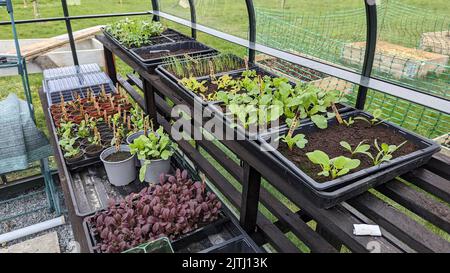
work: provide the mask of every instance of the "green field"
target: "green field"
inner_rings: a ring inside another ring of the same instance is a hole
[[[244,0],[197,0],[198,6],[198,19],[199,23],[242,37],[246,37],[248,25]],[[284,8],[297,13],[307,15],[330,14],[339,13],[347,10],[364,9],[363,0],[320,0],[316,1],[304,0],[254,0],[256,7],[261,8],[281,8],[284,1]],[[150,10],[150,0],[123,0],[121,5],[119,0],[98,1],[86,0],[81,0],[82,6],[70,6],[70,15],[113,13]],[[396,116],[408,116],[408,120],[402,119],[402,125],[425,135],[429,134],[428,127],[419,128],[416,123],[424,120],[424,116],[439,116],[443,123],[433,126],[449,131],[450,118],[435,112],[430,113],[422,107],[414,105],[413,106],[401,105],[405,109],[394,115],[394,122]],[[18,25],[20,38],[44,38],[59,35],[66,32],[65,23],[61,22],[26,24]],[[38,126],[46,131],[43,113],[37,93],[42,84],[42,75],[33,73],[30,78],[33,100],[35,107]],[[450,6],[447,0],[428,1],[424,0],[404,0],[403,2],[443,14],[450,14]],[[10,93],[16,93],[24,99],[21,83],[18,77],[0,77],[0,99],[4,98]],[[225,42],[200,33],[199,40],[222,51],[230,51],[242,56],[246,53],[245,49]],[[62,10],[60,6],[60,1],[52,0],[39,0],[40,18],[62,16]],[[380,107],[393,109],[397,107],[398,100],[371,91],[369,101],[371,108]],[[176,5],[180,0],[160,0],[162,10],[189,19],[189,11]],[[34,18],[31,1],[25,9],[22,0],[15,0],[16,20]],[[72,21],[74,31],[92,26],[106,24],[118,19],[91,19]],[[284,202],[292,211],[298,209],[279,193],[278,193],[265,182],[266,187]],[[0,39],[11,39],[11,34],[9,26],[0,26]],[[426,222],[415,216],[417,220],[435,232],[442,233],[439,229],[431,226]],[[298,244],[301,249],[307,251],[306,247],[291,234],[287,235]],[[131,70],[119,61],[119,72],[123,73]],[[8,20],[7,13],[0,8],[0,21]],[[238,183],[232,179],[225,171],[221,170],[238,188]],[[276,219],[265,209],[265,214],[272,220]],[[186,33],[190,33],[188,29],[177,27]],[[340,35],[353,35],[356,33],[341,33]],[[358,35],[365,35],[365,33],[358,33]],[[446,233],[446,239],[450,238]],[[171,27],[175,25],[168,23]],[[315,223],[311,223],[312,228]]]

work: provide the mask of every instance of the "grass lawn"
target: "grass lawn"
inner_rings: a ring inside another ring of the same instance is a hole
[[[198,22],[216,29],[242,37],[246,37],[248,25],[245,5],[245,1],[227,0],[197,0],[198,6]],[[361,0],[323,0],[319,1],[301,0],[288,0],[284,1],[269,0],[254,0],[256,8],[280,8],[283,2],[286,9],[304,14],[314,15],[339,12],[351,9],[364,9],[363,5]],[[116,0],[101,1],[81,0],[82,6],[69,6],[71,15],[129,12],[146,10],[150,9],[150,0],[123,1],[123,6]],[[66,32],[65,22],[52,22],[22,25],[18,26],[19,38],[42,38],[56,36]],[[425,135],[430,132],[427,126],[418,128],[416,120],[422,120],[427,110],[422,107],[413,106],[413,108],[404,105],[405,111],[396,115],[408,115],[408,120],[398,117],[403,126]],[[36,112],[37,123],[40,129],[47,131],[41,106],[37,92],[42,84],[42,74],[31,74],[30,79],[31,89]],[[242,56],[246,53],[246,49],[200,33],[199,40],[222,51],[231,52]],[[18,77],[0,77],[0,99],[4,98],[10,93],[17,93],[19,97],[24,98],[21,83]],[[450,14],[450,7],[447,0],[428,1],[424,0],[404,0],[409,4],[446,14]],[[59,1],[49,0],[39,0],[40,17],[55,17],[63,16]],[[370,109],[381,107],[389,110],[394,108],[395,98],[391,98],[372,91],[368,100]],[[179,0],[160,0],[162,10],[189,19],[189,11],[178,6]],[[33,18],[31,3],[25,8],[22,0],[14,0],[16,20]],[[106,24],[118,19],[92,19],[72,21],[74,31],[96,25]],[[264,181],[263,185],[293,211],[299,209],[268,183]],[[419,217],[413,216],[421,223],[431,230],[445,236],[449,240],[449,236]],[[0,26],[0,39],[11,39],[10,26]],[[444,115],[442,124],[437,125],[441,131],[449,131],[450,118]],[[239,183],[232,178],[220,165],[216,164],[224,176],[228,178],[239,191],[240,189]],[[307,247],[292,234],[287,234],[299,247],[303,251],[308,251]],[[123,74],[132,70],[118,60],[118,71]],[[263,213],[273,221],[277,220],[269,211],[262,207]],[[8,20],[5,10],[0,10],[0,21]],[[169,25],[189,34],[189,29],[168,23]],[[313,229],[316,224],[312,221],[310,224]],[[437,112],[430,115],[439,115]],[[213,158],[207,157],[213,162]],[[404,212],[412,215],[409,211]]]

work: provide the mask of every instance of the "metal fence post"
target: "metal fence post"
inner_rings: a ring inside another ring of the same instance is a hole
[[[364,61],[362,69],[362,75],[366,77],[370,77],[372,72],[376,48],[377,38],[377,13],[376,0],[364,0],[366,13],[367,29],[366,48]],[[356,109],[364,109],[368,88],[364,86],[360,86],[358,92],[356,102]]]
[[[67,31],[70,45],[73,59],[74,65],[79,65],[78,57],[77,55],[75,43],[74,39],[73,34],[70,17],[69,18],[69,13],[68,9],[67,2],[66,0],[61,0],[62,7],[65,20],[66,26]]]
[[[152,0],[151,2],[153,11],[160,11],[159,5],[159,1],[157,0]],[[160,17],[158,15],[154,15],[153,17],[153,21],[160,21]]]
[[[246,0],[246,3],[249,20],[249,39],[251,46],[256,43],[256,17],[255,12],[254,5],[252,0]],[[256,54],[254,49],[250,48],[249,49],[249,62],[254,63]]]
[[[189,0],[190,12],[191,18],[191,22],[194,24],[198,23],[197,22],[196,10],[195,5],[195,1],[193,0]],[[192,38],[197,39],[197,30],[195,28],[191,28],[191,34]]]

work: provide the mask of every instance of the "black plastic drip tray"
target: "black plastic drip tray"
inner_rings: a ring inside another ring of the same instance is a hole
[[[112,199],[116,200],[132,193],[141,192],[139,191],[149,184],[143,183],[137,180],[126,186],[118,187],[113,186],[109,181],[103,165],[98,164],[84,168],[76,172],[72,172],[70,181],[76,202],[77,215],[84,216],[88,215],[105,208],[108,206],[108,200],[112,198]]]
[[[164,44],[133,49],[131,51],[141,62],[148,63],[159,62],[163,59],[169,57],[173,57],[182,56],[186,54],[194,54],[211,52],[214,50],[201,43],[194,41],[187,41],[181,42],[168,44]]]

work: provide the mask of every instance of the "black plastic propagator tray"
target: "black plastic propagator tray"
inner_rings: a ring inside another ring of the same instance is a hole
[[[204,54],[209,54],[215,51],[215,50],[199,42],[195,41],[181,41],[183,42],[169,43],[156,45],[152,46],[148,46],[134,49],[131,49],[132,54],[142,63],[147,65],[154,64],[161,64],[165,58],[170,57],[180,57],[186,55],[192,56],[196,56]],[[158,56],[161,54],[168,54],[165,56]],[[145,54],[148,54],[149,56],[145,58]],[[151,56],[154,55],[155,57]]]
[[[391,180],[398,176],[402,175],[427,163],[432,156],[434,154],[440,150],[440,146],[436,143],[423,137],[399,127],[397,125],[384,121],[380,126],[385,126],[403,135],[409,141],[417,145],[420,149],[410,154],[398,157],[388,162],[366,169],[323,183],[317,182],[306,174],[298,167],[276,150],[270,149],[266,139],[260,138],[260,142],[265,150],[264,155],[273,164],[274,168],[279,168],[283,173],[288,174],[288,182],[310,197],[313,202],[317,205],[324,208],[329,208],[339,203],[366,191],[374,187]],[[370,119],[374,117],[364,111],[354,111],[341,116],[345,119],[351,117],[362,116]],[[319,130],[313,123],[309,123],[302,126],[295,131],[297,133]],[[329,125],[337,122],[335,118],[329,120]],[[272,138],[277,136],[273,135]]]
[[[88,87],[74,89],[61,91],[57,92],[54,92],[50,94],[50,98],[49,105],[54,104],[60,103],[61,101],[61,94],[64,98],[65,102],[69,101],[76,100],[77,95],[80,95],[81,98],[86,98],[89,91],[92,91],[95,96],[100,96],[98,95],[102,92],[102,88],[104,88],[106,94],[112,93],[116,93],[115,88],[112,84],[105,84],[103,85],[96,85]]]
[[[212,109],[216,109],[214,112],[218,118],[222,120],[231,127],[235,123],[231,115],[224,113],[220,102],[209,102],[204,100],[195,93],[183,86],[175,76],[165,69],[165,65],[160,65],[156,70],[157,74],[161,77],[162,81],[173,89],[177,90],[184,100],[191,101],[202,104],[204,107],[211,106]],[[248,139],[257,140],[258,136],[266,138],[271,137],[269,136],[284,130],[288,130],[288,126],[285,124],[279,124],[278,126],[269,128],[264,131],[250,130],[245,130],[242,126],[238,125],[236,128],[241,134],[245,135]],[[258,75],[268,76],[272,78],[278,78],[279,76],[258,66],[254,65],[249,68],[249,70],[255,70]],[[226,74],[234,78],[239,77],[246,68],[237,70],[215,74],[214,77],[218,78]],[[354,108],[342,103],[338,103],[337,106],[339,113],[343,114],[355,110]],[[309,118],[300,120],[300,124],[303,124],[311,122]],[[206,77],[198,77],[198,81],[205,80],[210,81],[210,76]],[[296,84],[290,81],[290,83],[293,87]]]
[[[44,90],[47,95],[48,103],[50,105],[62,102],[61,101],[61,94],[64,98],[64,101],[73,101],[76,97],[78,93],[82,98],[86,97],[89,90],[92,89],[92,90],[96,96],[100,94],[102,85],[105,89],[106,93],[111,93],[115,92],[115,88],[112,83],[108,76],[105,73],[101,72],[99,73],[93,73],[83,74],[61,78],[49,80],[48,81],[44,80]]]
[[[172,43],[184,41],[194,40],[194,39],[183,34],[173,29],[167,28],[160,36],[156,36],[149,39],[151,44],[145,46],[156,45],[166,43]],[[115,44],[125,51],[129,53],[132,48],[129,48],[124,45],[108,32],[103,28],[102,30],[105,36],[109,39]]]

